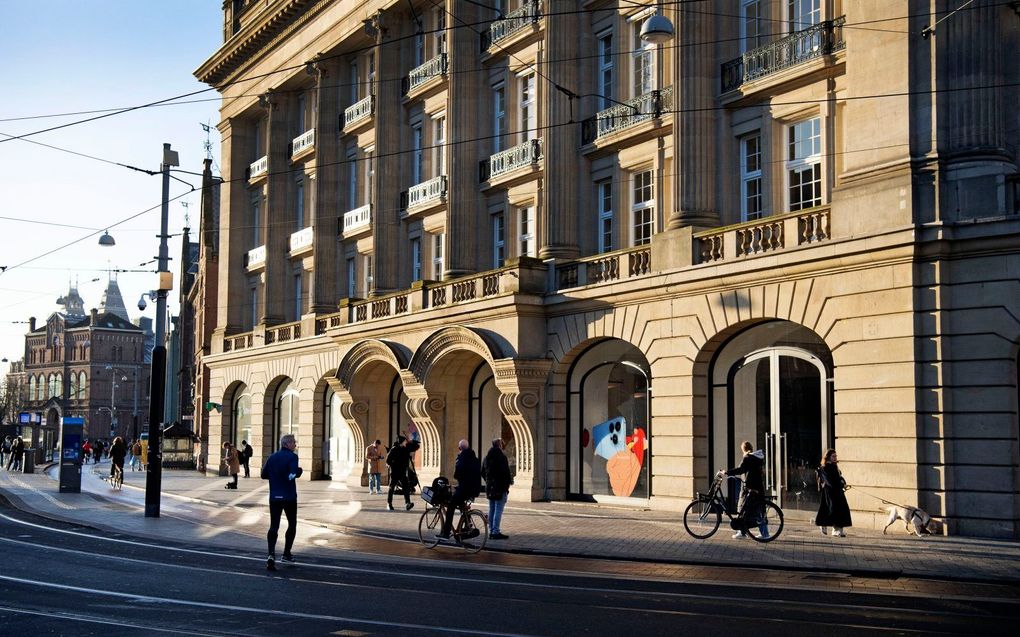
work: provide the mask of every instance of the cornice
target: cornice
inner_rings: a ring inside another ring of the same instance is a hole
[[[251,24],[244,27],[226,42],[193,73],[203,83],[215,86],[236,73],[239,68],[290,36],[329,5],[334,0],[285,0],[276,11],[267,13]]]

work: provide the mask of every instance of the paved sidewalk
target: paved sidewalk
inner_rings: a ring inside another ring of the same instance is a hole
[[[646,562],[762,567],[889,578],[899,576],[1020,585],[1020,542],[987,539],[931,537],[921,539],[906,535],[901,524],[890,528],[890,535],[851,527],[846,538],[824,537],[809,523],[788,520],[780,540],[764,545],[748,540],[732,540],[725,524],[714,537],[699,542],[685,533],[679,514],[571,503],[509,502],[502,525],[510,540],[489,542],[487,550]],[[124,491],[112,492],[100,476],[109,473],[109,463],[86,466],[82,494],[59,494],[53,468],[29,475],[0,471],[0,492],[17,506],[50,517],[131,534],[167,536],[228,546],[251,545],[253,537],[265,538],[267,484],[256,477],[239,479],[239,490],[224,490],[225,478],[209,478],[190,471],[163,471],[160,520],[143,517],[145,473],[127,471]],[[349,534],[416,540],[419,515],[425,503],[418,496],[413,511],[404,511],[402,497],[395,500],[398,511],[386,511],[386,495],[369,495],[366,489],[349,489],[344,485],[327,481],[299,482],[299,545],[335,546],[339,538]],[[485,511],[487,504],[483,496],[477,503]]]

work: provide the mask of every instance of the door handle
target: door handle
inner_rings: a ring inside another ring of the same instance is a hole
[[[765,486],[767,491],[772,491],[772,475],[774,466],[775,450],[773,447],[773,435],[770,433],[766,433],[766,450],[767,456],[765,466]]]
[[[780,435],[780,468],[782,479],[782,485],[789,490],[789,478],[788,453],[787,434],[784,433]]]

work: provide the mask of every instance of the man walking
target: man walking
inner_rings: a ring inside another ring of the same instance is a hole
[[[368,464],[370,494],[381,494],[381,474],[384,462],[384,452],[381,444],[381,440],[378,439],[366,449],[366,460]]]
[[[294,450],[297,445],[293,434],[286,434],[280,437],[280,450],[270,456],[261,472],[261,478],[269,481],[269,505],[271,522],[267,535],[268,547],[267,570],[276,570],[276,562],[275,550],[280,523],[281,513],[286,514],[287,520],[284,550],[282,558],[284,562],[294,563],[294,559],[291,552],[296,535],[297,493],[295,480],[302,475],[303,470],[298,464],[298,457]]]
[[[411,459],[408,439],[401,436],[387,454],[386,461],[391,470],[387,504],[387,509],[393,512],[394,508],[392,503],[395,487],[400,484],[405,501],[405,509],[410,510],[414,506],[410,499],[410,485],[408,479],[408,469]]]

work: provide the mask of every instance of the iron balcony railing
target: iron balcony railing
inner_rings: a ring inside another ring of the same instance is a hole
[[[845,15],[833,20],[825,21],[789,35],[773,42],[747,51],[740,57],[723,64],[721,68],[722,93],[737,89],[744,83],[758,79],[813,59],[844,49],[843,26],[845,22]]]
[[[314,147],[315,139],[315,129],[313,128],[293,139],[291,146],[291,156],[293,157],[297,156],[307,149]]]
[[[355,209],[345,212],[343,216],[343,232],[346,233],[369,226],[371,219],[371,204],[366,204]]]
[[[401,193],[401,208],[405,210],[430,203],[445,197],[447,193],[447,175],[442,175],[416,185]]]
[[[494,154],[480,162],[480,183],[504,174],[512,172],[518,169],[538,164],[542,157],[542,146],[540,138],[530,140],[506,150]]]
[[[673,87],[668,87],[664,89],[651,91],[629,101],[598,112],[595,116],[582,121],[582,144],[589,144],[601,138],[651,119],[660,117],[663,113],[671,111],[673,107]]]
[[[522,6],[490,24],[489,28],[480,34],[481,42],[481,52],[485,52],[493,45],[503,40],[537,22],[541,16],[541,0],[527,0]]]
[[[405,79],[404,94],[408,93],[433,78],[441,76],[446,74],[448,69],[448,57],[446,53],[442,53],[427,61],[423,64],[410,71]]]
[[[344,120],[343,124],[345,128],[368,118],[374,113],[374,95],[369,95],[347,108],[344,113]]]

